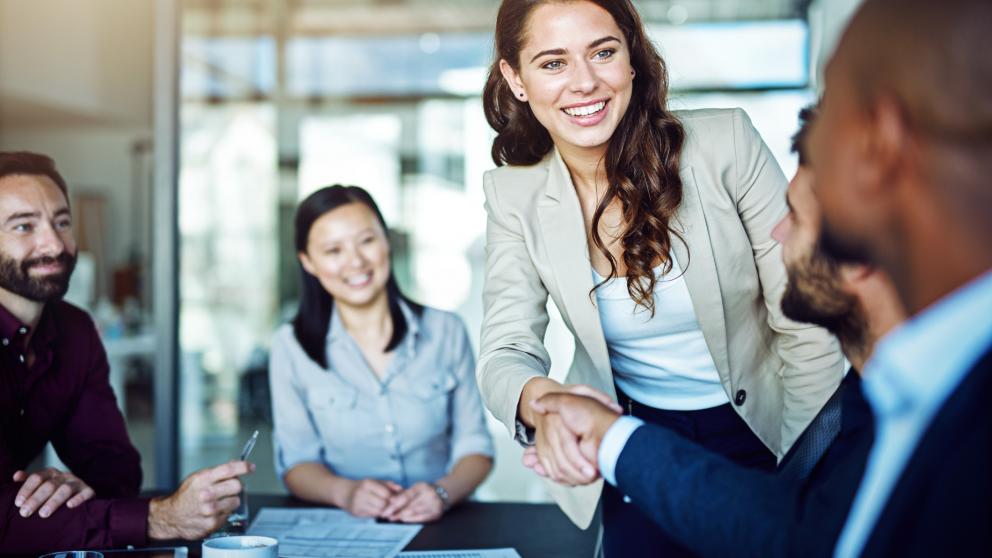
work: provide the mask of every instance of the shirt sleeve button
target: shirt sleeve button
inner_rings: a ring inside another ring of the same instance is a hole
[[[735,397],[734,402],[737,406],[741,406],[745,403],[747,396],[746,391],[742,389],[737,391]]]

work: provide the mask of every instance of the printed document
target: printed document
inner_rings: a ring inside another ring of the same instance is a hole
[[[421,525],[378,524],[372,518],[357,518],[342,510],[322,508],[262,508],[247,532],[251,535],[269,536],[279,540],[279,558],[395,558],[421,529]]]
[[[514,548],[500,548],[497,549],[461,550],[447,551],[421,551],[401,552],[397,558],[521,558]]]

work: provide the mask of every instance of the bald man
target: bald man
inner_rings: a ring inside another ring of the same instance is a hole
[[[816,194],[822,206],[826,239],[833,249],[866,258],[889,273],[903,303],[913,316],[911,321],[881,341],[865,371],[864,390],[876,418],[875,441],[834,556],[992,556],[992,322],[992,91],[992,1],[980,0],[866,0],[853,19],[828,66],[821,114],[810,134],[810,155],[817,172]]]

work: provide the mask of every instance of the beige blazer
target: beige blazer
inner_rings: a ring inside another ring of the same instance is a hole
[[[679,171],[685,191],[673,227],[682,234],[688,246],[673,238],[674,255],[683,269],[695,312],[730,402],[745,394],[743,404],[732,406],[766,445],[781,458],[836,388],[843,375],[843,359],[836,341],[824,330],[791,322],[782,315],[779,304],[786,280],[779,244],[770,237],[772,229],[786,212],[785,193],[788,184],[770,152],[742,109],[676,112],[687,132]],[[542,341],[549,321],[545,306],[549,294],[575,339],[575,354],[565,382],[591,386],[615,396],[608,351],[595,302],[585,230],[579,202],[568,171],[556,150],[539,163],[524,167],[504,166],[485,173],[484,184],[488,217],[483,320],[477,378],[486,405],[514,434],[517,405],[524,385],[530,378],[548,375],[551,361]],[[602,488],[601,481],[585,487],[568,488],[548,483],[549,491],[567,515],[583,529],[590,524]]]

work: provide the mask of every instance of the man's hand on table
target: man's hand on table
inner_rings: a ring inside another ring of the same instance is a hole
[[[561,424],[573,438],[579,453],[586,462],[598,464],[598,452],[600,444],[607,431],[619,417],[616,408],[604,405],[601,401],[588,396],[571,393],[554,392],[546,394],[530,403],[531,409],[540,415],[556,416]],[[533,447],[525,451],[522,460],[523,464],[532,469],[541,476],[548,477],[560,482],[548,469],[537,448]]]
[[[225,524],[228,515],[239,506],[242,484],[238,477],[255,471],[255,465],[244,461],[232,461],[219,466],[198,471],[186,478],[175,493],[165,497],[151,499],[149,507],[148,533],[149,539],[162,540],[182,539],[195,540],[203,538]]]
[[[13,476],[13,482],[24,482],[15,498],[15,506],[19,508],[20,515],[25,518],[29,517],[37,510],[40,517],[47,518],[63,505],[71,509],[92,498],[95,494],[94,490],[84,482],[70,472],[64,472],[54,468],[47,468],[38,472],[29,474],[21,470],[16,471]]]

